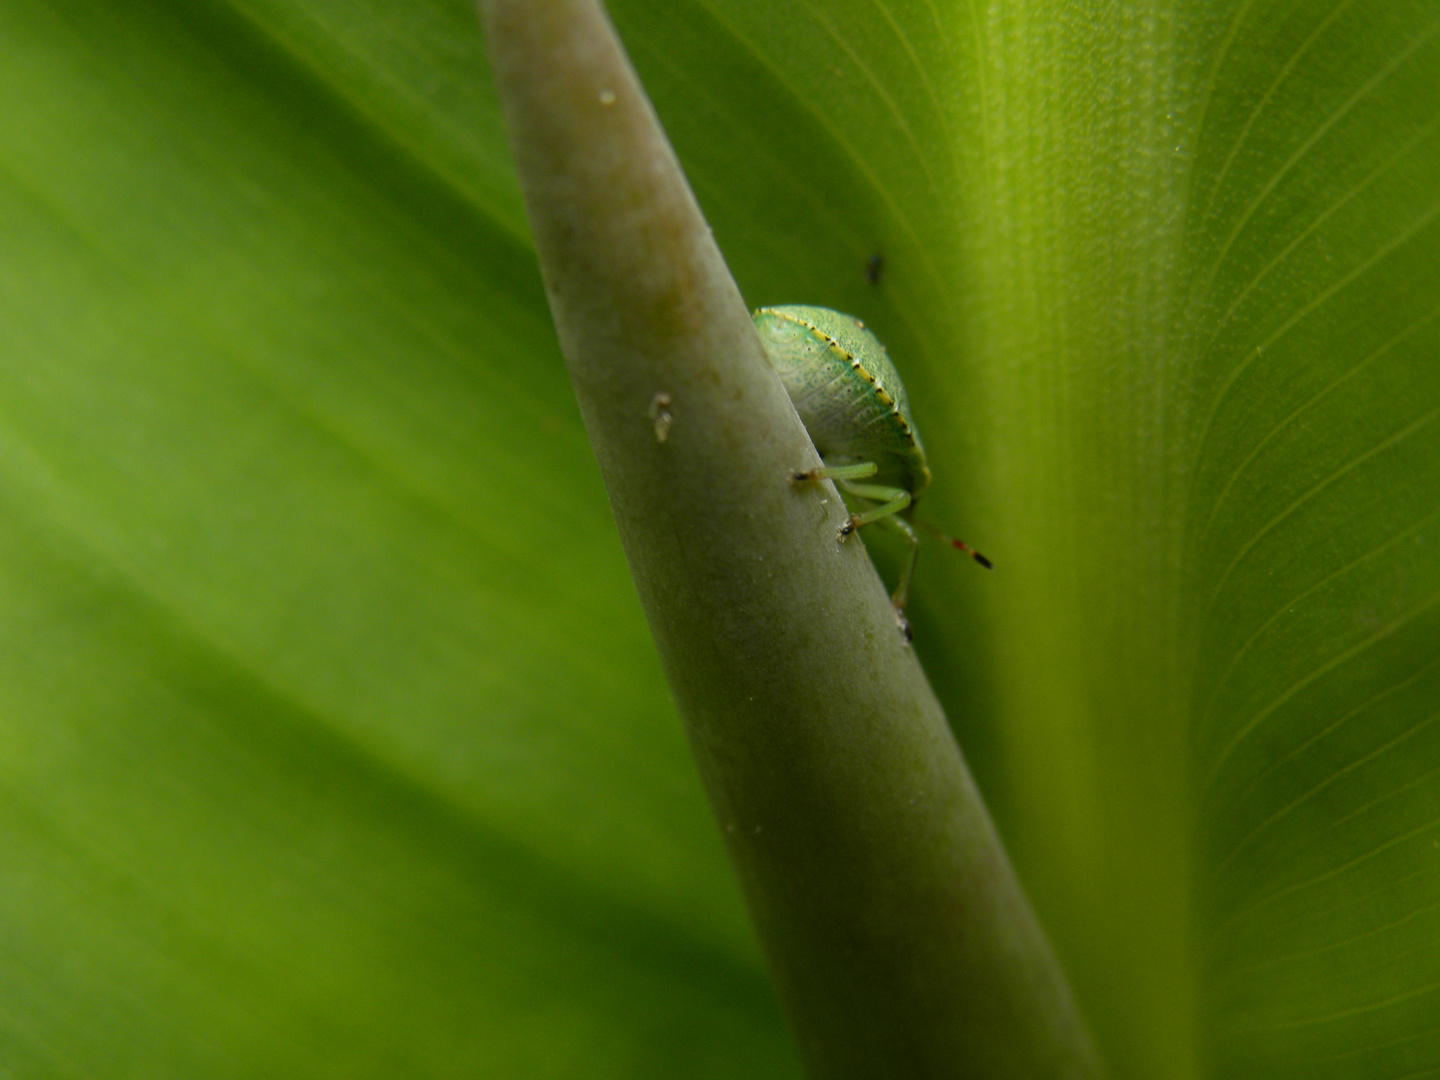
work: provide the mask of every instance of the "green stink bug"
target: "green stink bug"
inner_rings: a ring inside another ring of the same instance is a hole
[[[830,309],[798,305],[758,308],[753,317],[767,354],[824,464],[821,468],[793,472],[792,483],[834,479],[852,511],[838,532],[840,542],[861,526],[879,522],[903,534],[909,546],[892,600],[902,632],[909,639],[908,625],[903,614],[919,541],[912,526],[914,506],[930,483],[931,475],[901,380],[883,345],[858,319]],[[990,561],[961,541],[941,536],[989,569]]]

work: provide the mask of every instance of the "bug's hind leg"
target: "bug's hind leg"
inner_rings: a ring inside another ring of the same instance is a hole
[[[907,549],[896,586],[892,596],[892,603],[898,613],[903,611],[908,601],[908,591],[913,574],[919,548],[918,536],[909,522],[902,517],[892,516],[879,520],[880,524],[903,536],[907,544]]]
[[[901,514],[911,505],[912,497],[909,491],[898,488],[847,482],[841,482],[841,487],[848,495],[876,504],[862,513],[852,513],[839,530],[839,539],[843,541],[850,533],[867,524],[877,523],[901,535],[906,540],[907,549],[896,587],[890,598],[899,630],[907,643],[912,640],[913,634],[904,613],[919,546],[918,537],[913,527]]]
[[[918,536],[910,523],[903,517],[892,514],[876,520],[877,524],[899,534],[905,539],[907,546],[894,592],[891,598],[897,624],[902,636],[907,643],[913,640],[913,633],[905,613],[910,585],[913,575],[919,548]]]

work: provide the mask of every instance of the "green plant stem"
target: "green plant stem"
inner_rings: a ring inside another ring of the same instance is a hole
[[[858,542],[836,542],[844,509],[831,484],[791,487],[789,472],[818,464],[813,448],[765,358],[746,308],[602,9],[589,0],[482,0],[486,30],[555,323],[640,596],[706,785],[806,1060],[816,1077],[1090,1077],[1098,1072],[1086,1034],[926,679],[899,634],[883,587]]]

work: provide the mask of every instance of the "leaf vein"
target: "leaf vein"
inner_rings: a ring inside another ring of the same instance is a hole
[[[1214,325],[1212,339],[1218,335],[1218,331],[1228,323],[1244,300],[1259,283],[1272,272],[1303,242],[1314,235],[1326,221],[1377,180],[1395,167],[1397,163],[1440,128],[1440,116],[1417,131],[1384,160],[1329,205],[1262,268],[1251,279],[1238,293],[1230,305]]]
[[[1304,413],[1405,340],[1426,327],[1440,316],[1440,301],[1437,305],[1413,321],[1360,359],[1353,365],[1292,410],[1272,426],[1231,473],[1213,501],[1210,514],[1201,530],[1201,537],[1208,535],[1228,494],[1238,479],[1261,452],[1277,435]]]
[[[896,221],[900,223],[919,256],[927,275],[939,290],[944,291],[944,279],[933,259],[931,245],[923,243],[908,215],[902,213],[888,184],[883,184],[867,156],[859,151],[826,116],[814,108],[811,95],[801,94],[773,59],[746,37],[733,22],[725,18],[718,6],[711,1],[705,6],[716,21],[727,28],[734,39],[744,45],[791,95],[794,101],[808,110],[818,126],[824,130],[836,145],[844,150],[858,172],[863,175]],[[929,174],[922,155],[922,168]]]
[[[1217,578],[1204,614],[1204,619],[1208,621],[1232,571],[1263,538],[1299,508],[1343,477],[1367,461],[1402,443],[1412,435],[1432,423],[1440,414],[1440,405],[1424,413],[1367,450],[1352,457],[1344,464],[1291,500],[1282,510],[1263,525],[1244,542]]]
[[[1220,267],[1224,263],[1235,240],[1281,182],[1340,121],[1363,102],[1420,49],[1426,46],[1440,29],[1439,18],[1413,39],[1353,93],[1342,105],[1327,116],[1277,169],[1241,213],[1217,251],[1201,291],[1207,292]],[[1351,0],[1346,0],[1317,29],[1301,48],[1308,49],[1318,35],[1350,5]],[[1278,80],[1266,93],[1266,102],[1279,84]],[[1292,64],[1288,63],[1281,76],[1288,75]],[[1240,140],[1248,134],[1249,122]],[[1240,149],[1237,143],[1231,159]]]
[[[1201,295],[1207,293],[1236,235],[1282,178],[1301,158],[1308,149],[1344,114],[1360,102],[1369,91],[1440,31],[1440,20],[1436,20],[1389,64],[1367,82],[1345,106],[1330,117],[1272,178],[1260,195],[1250,205],[1235,228],[1231,232],[1199,291]],[[1262,345],[1271,343],[1312,310],[1401,244],[1435,216],[1437,208],[1433,205],[1424,215],[1368,260],[1323,292],[1273,333]],[[1247,350],[1240,364],[1229,373],[1219,388],[1200,427],[1196,445],[1203,448],[1214,420],[1234,383],[1259,353],[1255,350]]]
[[[1388,637],[1440,603],[1440,592],[1436,592],[1423,602],[1409,609],[1352,646],[1331,657],[1298,680],[1241,726],[1226,744],[1213,764],[1202,787],[1202,792],[1211,789],[1224,764],[1239,746],[1272,714],[1301,691],[1324,675]]]
[[[1391,694],[1398,692],[1423,675],[1440,661],[1440,656],[1423,663],[1416,671],[1399,682],[1386,688],[1357,705],[1297,745],[1258,774],[1245,789],[1234,797],[1232,802],[1243,802],[1270,775],[1320,740],[1340,728],[1353,717]],[[1246,643],[1246,648],[1286,610],[1338,577],[1416,532],[1440,516],[1439,509],[1369,552],[1317,583],[1276,612]]]
[[[1236,910],[1216,926],[1211,935],[1212,942],[1219,939],[1229,927],[1243,918],[1297,892],[1309,889],[1362,865],[1388,851],[1420,836],[1440,826],[1440,818],[1433,817],[1407,830],[1357,854],[1345,862],[1301,880],[1276,888],[1261,896],[1252,903]],[[1395,797],[1423,782],[1430,780],[1434,774],[1429,774],[1388,794],[1384,798]],[[1337,821],[1326,828],[1333,828],[1341,822]],[[1347,819],[1354,815],[1345,815]]]
[[[1440,910],[1440,901],[1410,910],[1400,917],[1349,936],[1331,941],[1314,948],[1275,955],[1256,962],[1228,968],[1219,979],[1219,986],[1254,976],[1279,966],[1315,958],[1345,948],[1352,948],[1371,938],[1397,930],[1409,923],[1426,915]]]
[[[1216,864],[1214,870],[1217,874],[1227,868],[1253,840],[1283,820],[1302,805],[1359,768],[1394,749],[1440,719],[1440,712],[1431,714],[1388,741],[1334,771],[1258,824],[1232,847],[1229,853]],[[1440,658],[1438,657],[1425,666],[1432,667]],[[1342,817],[1332,824],[1337,824],[1346,819]]]

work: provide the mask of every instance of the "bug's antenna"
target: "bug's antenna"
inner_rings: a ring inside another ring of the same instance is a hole
[[[975,561],[987,569],[993,569],[992,563],[982,554],[962,541],[946,534],[935,527],[923,521],[916,520],[914,523],[919,525],[926,530],[957,549],[966,553]]]

